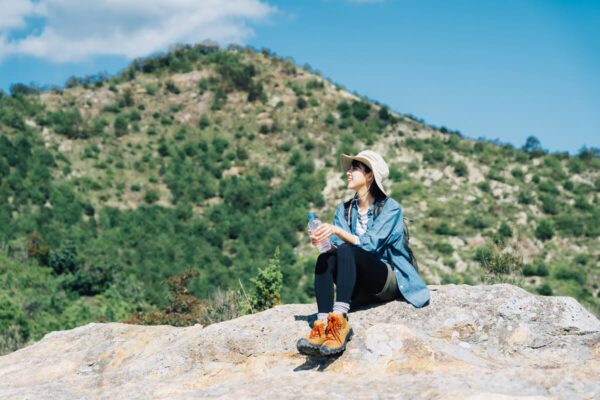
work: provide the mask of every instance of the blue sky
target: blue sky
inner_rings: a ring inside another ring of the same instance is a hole
[[[495,139],[521,146],[530,135],[538,137],[545,149],[575,153],[583,146],[600,148],[600,1],[492,1],[382,0],[378,1],[322,0],[285,1],[257,0],[178,0],[174,2],[146,0],[141,8],[135,0],[81,2],[74,0],[0,1],[0,90],[8,91],[11,83],[21,82],[42,85],[62,85],[70,75],[83,76],[100,72],[114,74],[127,66],[132,59],[167,50],[172,43],[197,43],[210,38],[224,45],[232,42],[270,49],[280,56],[291,57],[300,65],[307,63],[326,77],[354,92],[387,105],[394,111],[413,114],[431,124],[461,131],[466,137]]]

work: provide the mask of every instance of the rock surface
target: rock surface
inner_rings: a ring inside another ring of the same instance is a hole
[[[477,286],[431,286],[431,304],[421,310],[399,301],[352,311],[349,318],[355,334],[345,353],[337,358],[310,358],[297,354],[295,340],[309,332],[309,322],[315,318],[315,305],[285,305],[260,313],[205,327],[176,328],[167,326],[149,327],[115,323],[103,324],[94,323],[71,330],[51,333],[35,344],[0,358],[0,399],[50,399],[275,398],[279,399],[320,398],[427,399],[600,399],[600,322],[572,298],[535,296],[511,285]]]

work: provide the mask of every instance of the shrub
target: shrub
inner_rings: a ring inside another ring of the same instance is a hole
[[[446,222],[442,222],[435,230],[435,234],[436,233],[440,235],[450,235],[454,236],[458,234],[458,232],[454,229],[449,226]]]
[[[81,115],[77,109],[70,111],[59,110],[50,114],[49,118],[54,127],[55,131],[60,134],[62,134],[71,139],[86,138],[90,136],[89,132],[86,128]]]
[[[362,101],[358,101],[354,100],[352,104],[352,115],[357,119],[361,121],[366,119],[369,115],[369,111],[371,106],[368,102]]]
[[[460,161],[454,165],[454,170],[457,176],[464,177],[468,176],[468,168],[466,164],[464,162]]]
[[[526,277],[537,275],[537,270],[536,266],[529,264],[528,264],[524,266],[523,271],[524,276],[528,276]]]
[[[324,120],[324,122],[328,125],[332,125],[335,121],[335,119],[331,113],[328,113]]]
[[[481,246],[476,251],[476,260],[479,261],[485,272],[492,281],[496,280],[501,281],[505,281],[499,276],[511,274],[521,273],[523,267],[522,258],[516,254],[505,252],[501,252],[497,247]]]
[[[497,168],[491,167],[489,170],[487,176],[486,174],[486,178],[492,180],[492,179],[500,182],[504,182],[504,176],[500,174],[500,172]]]
[[[247,149],[241,146],[238,146],[236,149],[236,155],[239,160],[243,161],[248,159],[248,154]]]
[[[55,250],[52,250],[49,257],[48,264],[56,275],[60,275],[66,273],[73,273],[77,266],[77,250],[75,246],[72,242],[67,242]]]
[[[391,114],[389,113],[389,109],[385,106],[384,106],[379,109],[378,115],[380,119],[386,121],[390,119]]]
[[[279,247],[277,247],[273,258],[269,260],[268,266],[263,269],[259,269],[256,277],[251,280],[255,284],[254,292],[251,297],[251,305],[252,311],[262,311],[273,307],[276,305],[281,304],[280,293],[282,286],[283,275],[282,275],[279,257]]]
[[[351,116],[351,108],[349,104],[347,102],[343,101],[344,102],[339,103],[337,107],[336,107],[339,112],[340,112],[342,120]]]
[[[126,135],[128,131],[128,124],[127,120],[125,116],[121,114],[122,115],[118,115],[114,122],[114,127],[115,135],[118,137]]]
[[[589,237],[595,237],[600,236],[600,210],[595,209],[591,211],[593,212],[587,214],[586,221],[586,226],[585,235]]]
[[[475,257],[475,260],[481,263],[482,263],[486,262],[484,261],[491,258],[493,251],[489,246],[481,246],[476,249],[474,259]]]
[[[512,176],[518,179],[522,178],[524,175],[524,174],[523,170],[519,167],[516,167],[511,170],[511,172]]]
[[[256,83],[252,80],[249,84],[248,89],[248,93],[247,100],[250,102],[254,102],[254,101],[262,99],[266,95],[263,89],[263,86],[261,82]]]
[[[591,256],[588,254],[577,254],[574,258],[574,260],[575,264],[583,266],[587,264],[591,261]]]
[[[491,192],[491,187],[488,181],[485,181],[481,182],[477,185],[480,190],[487,193]]]
[[[450,148],[454,150],[458,150],[460,146],[461,142],[460,138],[458,136],[454,135],[450,135],[448,139],[447,144]]]
[[[545,180],[541,182],[540,183],[538,187],[541,191],[556,195],[560,193],[558,189],[554,183],[549,180]]]
[[[50,253],[50,248],[45,241],[36,231],[27,236],[27,252],[28,256],[32,258],[36,258],[41,265],[48,265],[48,261]]]
[[[555,196],[550,194],[545,194],[541,196],[542,205],[542,209],[545,213],[549,214],[554,215],[558,214],[560,210],[560,204]]]
[[[560,266],[555,272],[555,278],[561,280],[571,280],[575,281],[581,285],[585,285],[587,278],[584,269],[578,269],[572,268],[565,266]]]
[[[123,99],[126,106],[132,106],[134,103],[133,89],[130,87],[128,87],[124,89],[123,95]]]
[[[478,230],[481,230],[486,228],[490,226],[492,224],[491,223],[488,218],[485,218],[485,217],[474,212],[470,212],[465,219],[464,224]]]
[[[581,236],[584,232],[584,225],[583,221],[580,217],[570,214],[558,216],[555,221],[555,225],[558,230],[565,234],[575,236]]]
[[[180,89],[176,86],[172,80],[167,80],[165,83],[165,90],[174,94],[178,94],[180,93]]]
[[[130,122],[131,121],[140,121],[141,119],[141,115],[138,111],[134,110],[132,110],[129,115]]]
[[[313,141],[309,139],[310,140],[305,141],[304,145],[305,149],[305,150],[309,151],[313,149],[315,146],[314,142]]]
[[[453,249],[452,245],[446,242],[438,242],[435,247],[440,253],[448,255],[453,253],[454,249]]]
[[[145,86],[146,93],[149,95],[155,95],[157,89],[156,85],[152,84],[149,84]]]
[[[432,163],[439,162],[443,162],[445,157],[445,152],[441,149],[433,149],[433,150],[429,152],[425,152],[423,155],[423,160]]]
[[[149,204],[152,204],[159,200],[160,197],[157,191],[155,190],[147,190],[145,194],[144,195],[144,201]]]
[[[207,90],[208,90],[208,83],[209,83],[207,78],[201,78],[198,82],[199,93],[202,94]]]
[[[318,80],[314,78],[313,78],[306,83],[306,87],[308,90],[315,89],[322,89],[324,88],[324,84],[323,81]]]
[[[298,109],[302,110],[306,108],[307,104],[306,100],[302,97],[298,97],[297,100],[296,104],[298,108]]]
[[[548,276],[549,272],[547,267],[543,262],[539,262],[535,264],[530,264],[526,265],[523,269],[523,274],[526,276]]]
[[[540,262],[537,266],[537,274],[538,276],[542,276],[544,277],[549,275],[549,271],[547,266],[544,263]]]
[[[230,142],[226,139],[221,137],[215,137],[212,142],[214,149],[217,153],[218,154],[222,154],[227,147],[228,149],[229,143]]]
[[[579,159],[580,158],[574,157],[570,159],[568,167],[570,172],[574,174],[577,174],[581,172],[583,168],[583,162]]]
[[[115,113],[115,114],[119,113],[121,108],[120,108],[119,104],[110,104],[108,105],[104,105],[101,111],[104,112]]]
[[[573,182],[568,180],[569,181],[565,181],[563,185],[563,188],[568,191],[572,191],[574,187],[574,186]]]
[[[588,194],[593,191],[593,189],[591,185],[584,183],[579,183],[574,187],[573,192],[577,194]]]
[[[400,182],[392,184],[392,192],[396,199],[400,199],[403,197],[408,196],[412,194],[419,194],[424,193],[425,189],[423,185],[417,182],[411,181],[406,181],[404,182]]]
[[[544,240],[548,240],[552,238],[554,234],[554,229],[551,221],[549,220],[544,219],[539,222],[538,226],[535,231],[535,235],[537,239]]]
[[[524,205],[530,204],[533,202],[534,198],[533,199],[533,195],[530,191],[524,190],[519,192],[518,197],[518,202],[521,204],[526,204]]]
[[[273,177],[273,173],[271,169],[267,166],[263,166],[259,171],[259,175],[262,180],[269,180]]]
[[[21,310],[21,306],[14,300],[5,295],[0,298],[0,354],[6,354],[16,350],[24,345],[30,335],[28,319],[28,313]]]
[[[503,220],[498,230],[498,232],[502,237],[507,238],[512,237],[512,230],[508,224],[504,221]]]
[[[201,302],[191,294],[187,288],[188,281],[198,274],[194,271],[190,269],[177,275],[172,276],[166,282],[169,288],[169,302],[167,306],[159,310],[149,312],[143,314],[137,313],[124,322],[129,324],[150,325],[169,325],[183,327],[192,325],[203,322],[201,318]]]
[[[426,144],[424,140],[416,138],[407,138],[405,142],[406,146],[416,151],[423,152],[426,148]]]
[[[544,284],[537,289],[537,291],[540,295],[547,296],[552,296],[553,294],[552,288],[551,287],[549,283],[545,282]]]
[[[199,122],[199,128],[203,130],[204,129],[210,125],[210,122],[207,116],[203,114],[200,119]]]
[[[575,197],[575,207],[582,210],[590,210],[592,209],[592,205],[587,201],[586,197],[582,195],[579,195]]]
[[[526,141],[522,148],[525,151],[530,154],[531,157],[538,157],[544,154],[545,152],[541,146],[541,141],[540,143],[539,139],[534,136],[529,136]]]
[[[95,135],[101,135],[104,131],[104,127],[108,126],[108,122],[103,118],[95,118],[92,122],[92,130]]]

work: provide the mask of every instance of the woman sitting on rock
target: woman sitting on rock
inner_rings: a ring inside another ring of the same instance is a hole
[[[421,307],[428,303],[430,297],[429,290],[411,263],[411,256],[404,244],[403,213],[400,205],[396,200],[387,197],[382,185],[389,172],[388,166],[380,155],[374,151],[366,150],[353,157],[343,154],[341,158],[341,164],[347,175],[348,187],[356,192],[353,199],[338,206],[334,219],[334,224],[321,224],[310,238],[315,247],[321,241],[329,238],[333,249],[318,256],[315,271],[315,288],[318,311],[317,318],[308,338],[302,338],[297,343],[298,350],[305,355],[331,355],[343,352],[353,333],[347,317],[351,300],[355,306],[389,301],[403,297],[416,307]],[[334,304],[334,282],[336,299]]]

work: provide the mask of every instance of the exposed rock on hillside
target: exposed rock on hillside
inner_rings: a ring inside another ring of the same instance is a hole
[[[314,318],[315,305],[284,305],[261,313],[206,327],[175,328],[166,326],[150,327],[119,324],[90,324],[73,330],[51,333],[38,343],[0,358],[0,395],[3,399],[156,398],[317,398],[327,392],[327,398],[510,399],[598,398],[600,394],[600,321],[590,314],[572,298],[535,296],[511,285],[479,286],[432,286],[432,303],[421,310],[403,302],[394,302],[353,312],[350,317],[356,335],[342,356],[334,359],[308,358],[296,353],[295,342],[299,336],[308,333],[308,322]]]

